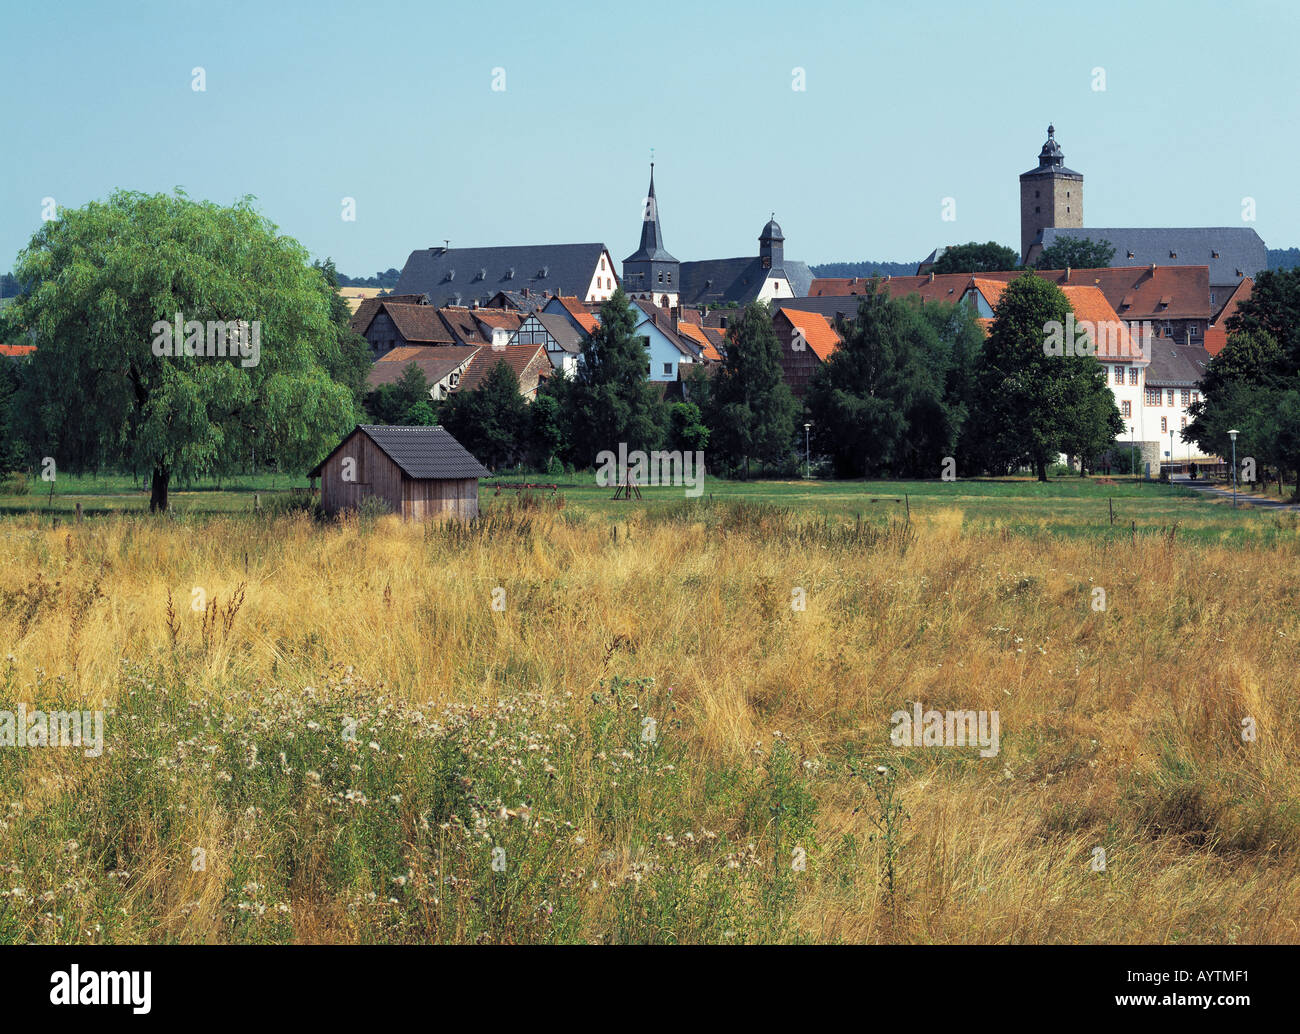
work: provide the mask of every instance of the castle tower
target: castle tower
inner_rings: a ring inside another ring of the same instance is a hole
[[[645,201],[639,249],[623,261],[623,286],[630,298],[650,299],[657,305],[670,309],[677,305],[680,280],[680,263],[664,247],[655,191],[652,161],[648,195]]]
[[[1048,227],[1083,227],[1082,207],[1083,175],[1064,166],[1062,150],[1054,138],[1054,126],[1048,125],[1048,137],[1039,154],[1038,166],[1020,175],[1021,218],[1021,261],[1029,261],[1029,251],[1039,233]]]

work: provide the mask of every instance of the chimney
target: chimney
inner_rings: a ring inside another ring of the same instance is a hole
[[[933,283],[935,278],[935,274],[932,269],[929,273],[929,283]]]
[[[1065,272],[1065,281],[1067,284],[1070,280],[1071,272],[1071,267],[1067,265]]]

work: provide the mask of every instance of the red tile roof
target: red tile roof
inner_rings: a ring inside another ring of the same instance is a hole
[[[16,345],[0,344],[0,355],[11,357],[19,357],[32,354],[36,349],[36,345]]]
[[[581,326],[589,333],[594,332],[598,326],[598,322],[592,314],[576,296],[560,296],[559,301]]]
[[[700,346],[704,358],[714,361],[721,361],[723,357],[718,351],[714,344],[710,340],[701,326],[683,321],[679,321],[677,330],[680,336],[688,338],[694,341]]]
[[[525,391],[529,386],[524,382],[531,366],[549,371],[551,364],[543,345],[515,344],[499,348],[486,347],[478,349],[470,363],[461,376],[459,390],[476,390],[497,363],[504,360],[515,373]]]
[[[1101,290],[1118,316],[1125,320],[1210,319],[1209,266],[1126,266],[1087,269],[1035,270],[1035,274],[1061,286],[1093,286]],[[918,294],[925,303],[938,300],[957,301],[972,285],[983,291],[996,282],[1007,283],[1028,271],[1018,270],[975,274],[961,273],[881,278],[882,287],[893,297]],[[871,282],[869,278],[822,278],[813,281],[810,296],[846,296],[866,293]]]
[[[1214,319],[1214,323],[1206,329],[1204,337],[1204,349],[1212,356],[1217,355],[1226,344],[1228,333],[1226,325],[1228,319],[1235,314],[1240,303],[1252,295],[1254,280],[1248,276],[1237,286]]]
[[[452,338],[440,319],[438,310],[431,306],[412,304],[400,304],[385,301],[382,306],[383,311],[390,317],[404,340],[413,343],[440,344],[451,344]]]
[[[842,341],[840,336],[823,316],[819,314],[786,308],[781,310],[781,315],[787,319],[795,330],[801,331],[808,346],[820,360],[825,361],[837,350]]]

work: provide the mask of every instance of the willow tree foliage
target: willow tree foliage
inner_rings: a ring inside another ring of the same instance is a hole
[[[46,222],[20,254],[14,274],[26,290],[5,315],[10,328],[31,334],[37,349],[24,373],[21,390],[22,422],[33,455],[54,457],[60,470],[129,469],[150,476],[152,510],[166,510],[171,479],[226,474],[245,469],[252,455],[300,471],[316,461],[358,418],[353,392],[329,374],[346,366],[337,325],[331,318],[332,290],[303,247],[255,211],[248,197],[229,207],[192,200],[179,191],[172,195],[119,192]],[[176,341],[162,342],[164,324]]]

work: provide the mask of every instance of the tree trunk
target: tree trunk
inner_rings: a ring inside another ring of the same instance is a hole
[[[1043,482],[1047,482],[1047,469],[1045,459],[1041,458],[1035,458],[1035,463],[1038,481]]]
[[[150,512],[165,512],[168,507],[168,489],[170,477],[170,473],[167,468],[160,466],[155,466],[152,476],[151,487]]]

